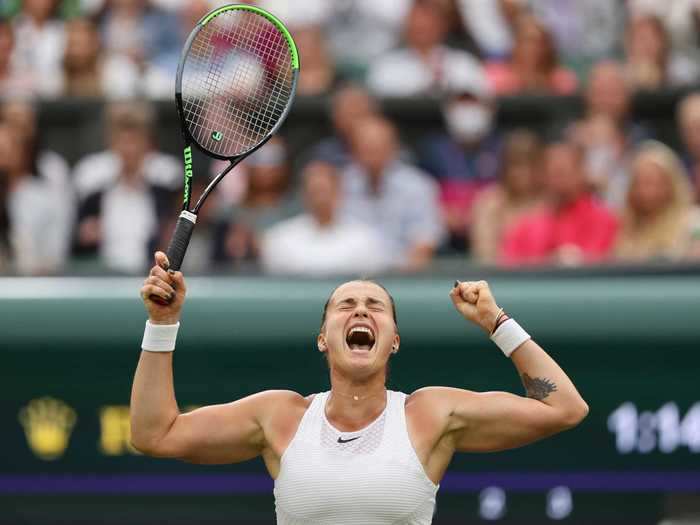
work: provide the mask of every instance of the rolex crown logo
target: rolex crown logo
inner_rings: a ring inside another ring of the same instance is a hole
[[[75,411],[68,405],[62,401],[49,397],[43,397],[31,401],[19,411],[19,420],[23,427],[28,444],[35,455],[41,459],[49,461],[60,458],[64,453],[68,445],[69,439],[77,418]]]

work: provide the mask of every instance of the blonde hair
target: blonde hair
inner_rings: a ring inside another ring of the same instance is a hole
[[[684,235],[687,229],[688,220],[692,207],[692,190],[681,161],[677,155],[667,146],[657,141],[650,140],[641,144],[632,161],[632,175],[622,219],[622,228],[618,239],[616,252],[619,257],[625,259],[641,259],[657,257],[680,257],[684,250]],[[644,162],[651,162],[663,172],[670,187],[671,193],[670,199],[663,210],[654,217],[645,220],[639,216],[633,205],[633,191],[638,166]]]

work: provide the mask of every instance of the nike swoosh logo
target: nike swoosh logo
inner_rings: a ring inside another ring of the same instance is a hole
[[[344,440],[340,437],[338,437],[337,443],[347,443],[358,439],[362,436],[358,436],[358,437],[351,438],[346,440]]]

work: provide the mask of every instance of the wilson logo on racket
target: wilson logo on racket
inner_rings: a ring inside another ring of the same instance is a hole
[[[191,180],[193,175],[192,162],[192,150],[191,146],[187,146],[189,147],[184,148],[184,156],[185,172],[184,189],[185,201],[189,200]]]
[[[214,141],[218,142],[222,140],[223,136],[223,135],[220,131],[216,131],[212,133],[211,137]]]

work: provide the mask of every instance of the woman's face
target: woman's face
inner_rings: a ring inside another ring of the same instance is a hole
[[[329,364],[332,370],[351,375],[356,378],[365,378],[384,371],[394,346],[398,347],[399,339],[393,317],[391,301],[386,291],[374,283],[362,281],[353,281],[342,285],[334,292],[329,302],[324,325],[318,339],[319,350],[327,353]]]
[[[535,163],[531,160],[520,159],[509,163],[505,168],[504,173],[504,182],[507,189],[513,196],[524,196],[532,193],[534,189],[535,175]]]
[[[636,213],[642,216],[652,216],[662,211],[671,203],[672,195],[672,188],[669,174],[664,171],[661,167],[650,159],[643,158],[638,160],[634,168],[633,175],[633,179],[631,188],[630,203]]]

